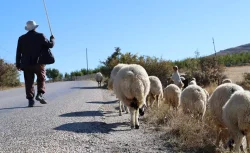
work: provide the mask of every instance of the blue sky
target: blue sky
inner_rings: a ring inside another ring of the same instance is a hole
[[[173,1],[163,0],[78,0],[71,1],[59,0],[46,0],[47,8],[56,42],[55,46],[52,50],[56,58],[56,63],[47,67],[57,68],[63,73],[84,68],[86,68],[85,49],[88,48],[89,62],[89,68],[94,68],[98,66],[100,60],[103,60],[113,52],[115,47],[120,47],[122,52],[129,52],[152,56],[162,57],[166,59],[177,60],[194,56],[194,51],[198,49],[201,56],[213,53],[212,37],[214,37],[217,51],[247,43],[249,43],[250,39],[249,31],[250,23],[249,8],[250,4],[250,0],[241,0],[237,1],[233,0],[211,0],[207,1],[195,0],[183,1],[177,0]],[[0,57],[5,59],[9,62],[15,62],[15,57],[17,41],[18,37],[26,32],[24,27],[27,20],[34,20],[40,25],[37,31],[43,33],[49,38],[50,34],[48,24],[46,18],[42,0],[7,0],[2,2],[0,11],[1,17],[0,32],[1,36],[0,49]],[[23,80],[22,74],[20,79]]]

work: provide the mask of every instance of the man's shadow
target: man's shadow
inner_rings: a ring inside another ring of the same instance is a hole
[[[19,109],[31,108],[36,107],[43,107],[41,106],[36,106],[30,107],[26,106],[22,106],[20,107],[14,107],[4,108],[0,108],[0,111],[4,110],[8,110]]]

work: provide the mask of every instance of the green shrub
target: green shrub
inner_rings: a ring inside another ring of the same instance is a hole
[[[214,82],[218,82],[222,76],[224,69],[223,65],[217,60],[219,59],[214,59],[214,57],[190,58],[185,59],[180,61],[175,61],[175,62],[167,60],[160,58],[145,56],[138,56],[137,54],[127,53],[121,53],[121,48],[116,48],[115,52],[104,61],[100,62],[103,64],[100,69],[101,73],[106,77],[109,77],[112,70],[114,66],[115,66],[119,63],[132,64],[138,64],[144,67],[147,72],[149,76],[153,75],[158,77],[161,81],[164,87],[171,83],[170,78],[173,72],[172,68],[175,64],[179,67],[179,71],[186,73],[186,78],[190,79],[194,77],[199,85],[203,86],[207,86]]]

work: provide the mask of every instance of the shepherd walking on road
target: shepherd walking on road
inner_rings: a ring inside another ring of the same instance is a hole
[[[29,102],[28,106],[33,108],[34,102],[35,104],[34,98],[42,104],[47,104],[46,100],[44,99],[43,95],[45,92],[45,79],[46,75],[45,64],[39,64],[39,57],[41,56],[41,52],[49,48],[53,48],[54,44],[54,36],[52,35],[50,36],[50,40],[49,40],[41,33],[36,32],[36,29],[39,25],[36,24],[36,22],[31,20],[27,22],[25,28],[28,32],[25,34],[19,37],[18,42],[16,53],[16,66],[19,71],[23,71],[24,72],[24,76],[26,93],[26,98],[27,98]],[[37,77],[37,94],[35,98],[34,81],[34,80],[35,74]]]

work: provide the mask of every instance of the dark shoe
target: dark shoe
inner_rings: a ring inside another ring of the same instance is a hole
[[[29,99],[29,103],[28,107],[33,107],[35,102],[33,99]]]
[[[47,104],[46,100],[44,98],[42,93],[38,93],[36,97],[36,100],[40,102],[42,104]]]

